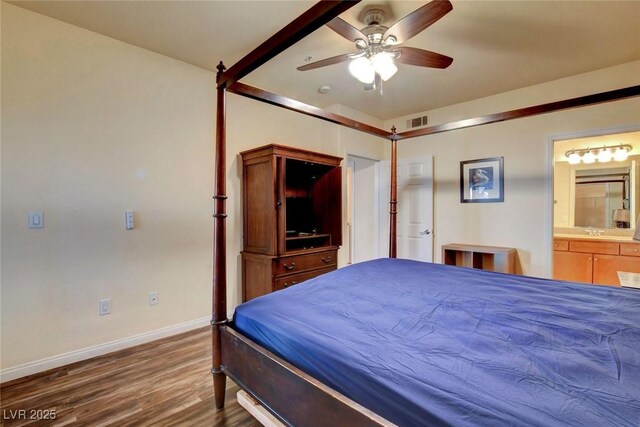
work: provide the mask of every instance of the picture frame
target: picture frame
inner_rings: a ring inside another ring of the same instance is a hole
[[[481,203],[504,202],[504,157],[494,157],[481,159],[462,161],[460,163],[460,199],[461,203]]]

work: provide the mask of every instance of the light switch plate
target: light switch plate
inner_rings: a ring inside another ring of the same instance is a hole
[[[101,316],[111,314],[111,298],[107,298],[109,299],[105,299],[99,300],[99,315]]]
[[[132,211],[125,211],[125,226],[126,230],[132,230],[135,228],[134,219],[134,212]]]

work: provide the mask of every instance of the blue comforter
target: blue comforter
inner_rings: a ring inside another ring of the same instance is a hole
[[[640,426],[640,290],[585,285],[404,260],[380,259],[343,268],[291,288],[258,298],[239,306],[234,316],[234,328],[314,377],[392,422],[404,426],[436,425],[619,426]]]

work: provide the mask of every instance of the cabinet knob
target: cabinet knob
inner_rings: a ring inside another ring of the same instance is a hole
[[[290,271],[295,269],[296,265],[295,262],[290,263],[292,264],[285,264],[283,265],[285,269]]]
[[[285,281],[284,286],[286,288],[288,288],[290,286],[298,284],[296,283],[298,282],[294,281],[290,283],[286,283]]]
[[[594,257],[594,261],[598,261],[598,260],[597,256],[595,259]]]
[[[331,262],[331,257],[329,256],[322,258],[322,260],[325,264],[329,264],[327,263]]]

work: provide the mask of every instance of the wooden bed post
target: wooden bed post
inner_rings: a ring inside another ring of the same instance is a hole
[[[391,129],[392,133],[390,141],[391,143],[391,162],[390,193],[390,226],[389,249],[389,258],[397,258],[397,146],[396,129],[394,125]]]
[[[215,163],[215,193],[213,197],[215,201],[213,259],[214,263],[213,276],[212,317],[211,321],[212,337],[212,370],[216,409],[220,410],[224,407],[226,376],[222,371],[221,362],[221,329],[228,321],[226,314],[226,235],[225,224],[226,214],[225,210],[226,198],[226,182],[225,178],[226,172],[226,107],[225,103],[226,87],[218,85],[217,89]],[[221,61],[217,67],[218,71],[216,81],[219,82],[225,67]]]
[[[213,276],[212,317],[211,321],[212,335],[212,369],[216,408],[220,411],[224,406],[226,377],[223,371],[222,360],[222,334],[224,326],[229,322],[226,316],[226,233],[225,229],[226,175],[226,123],[225,98],[227,89],[243,77],[317,29],[321,27],[356,4],[361,0],[353,1],[320,1],[251,52],[228,70],[221,61],[217,67],[218,72],[216,78],[217,93],[215,171],[215,211],[214,215]]]

